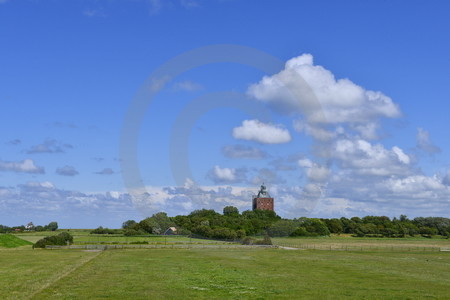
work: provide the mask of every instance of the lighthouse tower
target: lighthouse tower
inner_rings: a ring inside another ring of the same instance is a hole
[[[267,190],[265,185],[263,183],[257,195],[253,195],[253,199],[252,204],[253,210],[259,209],[262,210],[269,210],[274,211],[274,198],[271,197]]]

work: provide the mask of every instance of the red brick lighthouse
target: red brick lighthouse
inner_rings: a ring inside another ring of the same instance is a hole
[[[253,195],[253,200],[252,204],[253,210],[257,209],[264,210],[269,210],[274,211],[274,198],[271,197],[268,192],[265,185],[263,183],[257,195]]]

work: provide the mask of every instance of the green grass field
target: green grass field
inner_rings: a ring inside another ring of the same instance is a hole
[[[32,249],[29,241],[36,241],[45,236],[59,232],[42,232],[11,235],[0,235],[0,242],[13,240],[17,248],[6,248],[11,242],[0,243],[0,299],[233,299],[426,299],[450,299],[450,253],[436,250],[449,247],[450,241],[446,239],[409,238],[405,239],[335,237],[323,238],[273,238],[275,244],[303,248],[310,244],[318,249],[334,251],[304,250],[252,248],[226,249],[222,242],[201,240],[193,242],[210,248],[172,249],[122,249],[101,251]],[[176,246],[191,241],[186,237],[163,237],[159,236],[131,237],[112,235],[90,235],[84,230],[70,230],[78,243],[114,242],[127,243],[144,240],[150,243],[158,243],[164,240]]]
[[[450,252],[368,252],[261,249],[160,249],[112,250],[97,252],[70,250],[21,250],[5,249],[1,252],[0,291],[3,299],[106,299],[276,299],[308,298],[313,299],[445,299],[450,297]]]
[[[31,245],[32,243],[30,242],[17,237],[15,235],[7,234],[0,234],[0,247],[9,248],[13,248],[27,245]]]
[[[162,245],[185,245],[189,244],[212,245],[218,245],[229,244],[231,242],[211,240],[190,238],[185,236],[165,236],[159,235],[137,236],[125,236],[121,234],[89,234],[90,230],[82,230],[79,229],[67,231],[74,237],[74,245],[97,244],[132,244],[138,242],[145,242],[149,244]],[[24,240],[34,243],[46,236],[55,235],[65,230],[59,230],[53,232],[49,231],[43,232],[28,232],[17,234],[15,235]]]
[[[396,238],[370,238],[364,237],[360,238],[356,237],[352,237],[347,235],[348,236],[315,237],[317,238],[294,238],[290,237],[282,238],[272,238],[273,244],[290,247],[296,247],[304,249],[341,250],[360,250],[369,251],[374,250],[407,251],[437,251],[442,248],[450,248],[450,240],[445,238],[439,237],[432,238],[432,239],[420,237]]]

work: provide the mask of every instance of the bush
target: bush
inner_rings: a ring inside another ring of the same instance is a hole
[[[125,229],[124,234],[126,236],[130,236],[143,235],[147,235],[148,233],[143,230],[127,229]]]
[[[45,248],[46,245],[66,245],[67,243],[72,244],[73,242],[73,236],[71,235],[67,232],[63,232],[59,234],[52,236],[48,236],[36,242],[33,246],[33,248]]]
[[[104,228],[101,226],[96,229],[93,230],[89,233],[94,234],[113,234],[120,233],[120,230],[114,229]]]
[[[130,242],[129,244],[149,244],[148,241],[132,241],[134,242]]]
[[[329,236],[330,232],[328,228],[321,220],[313,218],[309,219],[306,219],[302,220],[302,222],[301,226],[297,228],[294,232],[292,232],[290,236]]]
[[[290,234],[290,236],[294,237],[297,236],[309,236],[309,234],[304,227],[299,227]]]
[[[272,245],[272,243],[271,239],[268,234],[265,234],[264,238],[261,240],[256,240],[254,244],[259,245]]]
[[[254,238],[248,236],[246,237],[242,240],[242,244],[245,245],[250,245],[254,244],[255,240]]]

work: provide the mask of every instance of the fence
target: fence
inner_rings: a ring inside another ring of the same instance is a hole
[[[167,245],[161,244],[114,244],[110,245],[100,244],[86,244],[82,245],[71,245],[67,246],[51,245],[46,245],[46,249],[56,250],[57,249],[71,249],[94,250],[99,250],[122,249],[189,249],[193,248],[198,249],[237,249],[260,248],[277,248],[277,246],[267,245],[251,245],[229,244],[171,244]]]
[[[277,244],[280,246],[292,248],[314,250],[344,251],[397,251],[401,252],[412,251],[419,252],[446,251],[450,251],[450,248],[437,247],[429,246],[421,246],[413,245],[409,246],[401,245],[362,245],[354,244],[356,245],[348,244],[300,244],[282,243]]]

